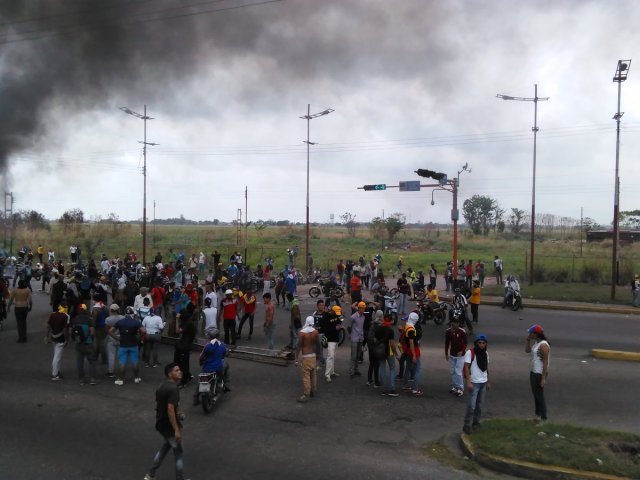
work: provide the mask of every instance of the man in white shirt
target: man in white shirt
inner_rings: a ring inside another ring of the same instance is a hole
[[[467,434],[472,434],[472,427],[476,427],[480,425],[481,409],[485,393],[490,387],[488,374],[489,356],[487,350],[487,337],[483,334],[478,334],[475,339],[474,348],[466,351],[464,359],[464,376],[469,394],[469,401],[464,421],[463,432]]]

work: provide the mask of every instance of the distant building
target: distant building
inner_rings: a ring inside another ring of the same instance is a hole
[[[594,230],[586,232],[586,238],[587,242],[601,241],[606,240],[613,240],[613,230]],[[631,243],[636,241],[640,241],[640,230],[619,230],[619,238],[621,242],[627,242]]]

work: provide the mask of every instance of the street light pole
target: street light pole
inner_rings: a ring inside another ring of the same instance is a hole
[[[531,210],[530,255],[531,259],[529,277],[529,284],[533,286],[534,280],[534,265],[535,243],[535,204],[536,182],[536,164],[537,142],[537,133],[539,129],[537,125],[537,105],[538,101],[545,101],[549,100],[549,97],[538,97],[537,92],[537,84],[534,85],[534,97],[517,97],[499,94],[495,96],[504,100],[527,101],[534,101],[534,126],[532,130],[534,134],[533,157],[532,204]]]
[[[128,114],[143,120],[144,126],[144,132],[143,141],[138,143],[143,143],[143,223],[142,234],[143,238],[142,251],[142,261],[143,265],[146,264],[146,225],[147,221],[146,208],[146,200],[147,170],[146,166],[147,150],[148,145],[154,146],[159,144],[155,143],[147,142],[147,128],[146,121],[154,118],[147,116],[147,107],[145,103],[144,108],[144,114],[140,114],[126,107],[120,107],[121,110]]]
[[[624,112],[620,112],[621,102],[621,83],[627,79],[628,72],[630,67],[631,59],[627,60],[619,60],[617,66],[615,75],[612,80],[618,84],[617,112],[613,118],[616,122],[616,152],[615,167],[614,190],[614,207],[613,230],[612,267],[611,296],[611,300],[615,299],[617,282],[618,282],[618,254],[619,232],[619,190],[620,186],[619,179],[619,160],[620,138],[620,124],[621,118]]]
[[[334,112],[334,110],[330,108],[318,113],[312,114],[310,112],[310,104],[308,104],[308,108],[307,115],[299,117],[299,118],[307,120],[307,140],[303,143],[307,143],[306,177],[306,216],[305,239],[305,273],[309,274],[309,231],[310,227],[309,206],[309,189],[310,167],[310,145],[314,145],[317,144],[310,141],[310,123],[311,119]]]

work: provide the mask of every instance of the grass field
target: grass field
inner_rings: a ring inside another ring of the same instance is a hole
[[[458,259],[485,261],[487,272],[491,276],[493,255],[499,255],[503,260],[506,274],[512,273],[518,277],[525,288],[525,297],[608,302],[611,273],[611,242],[586,243],[579,240],[575,234],[542,233],[536,237],[535,287],[530,289],[526,284],[529,262],[529,240],[527,232],[517,236],[507,233],[476,237],[467,229],[461,229],[458,244]],[[383,255],[382,267],[386,275],[395,270],[395,262],[400,255],[406,267],[426,271],[433,262],[441,275],[447,261],[452,258],[452,229],[429,226],[407,228],[401,231],[392,242],[374,237],[366,227],[359,227],[352,237],[344,226],[312,226],[310,230],[310,250],[315,265],[325,270],[334,269],[338,260],[357,259],[362,255],[371,259],[377,252]],[[160,225],[147,225],[147,261],[151,261],[159,250],[165,257],[170,247],[188,255],[202,251],[209,256],[216,248],[226,260],[235,249],[244,254],[246,233],[247,261],[253,267],[269,256],[275,260],[276,267],[280,268],[287,263],[287,249],[297,246],[299,253],[296,264],[304,265],[305,225],[287,226],[269,226],[260,232],[251,225],[246,229],[238,229],[234,226]],[[15,252],[24,243],[34,249],[41,242],[46,249],[53,248],[59,258],[68,257],[68,246],[73,243],[80,245],[86,259],[91,256],[98,258],[104,251],[110,258],[123,257],[127,251],[135,251],[141,260],[142,252],[141,226],[136,224],[83,224],[78,228],[65,231],[58,225],[53,225],[51,231],[19,229],[15,232],[13,244]],[[636,259],[640,253],[640,245],[628,244],[620,248],[619,279],[621,301],[628,303],[628,285],[640,265]]]

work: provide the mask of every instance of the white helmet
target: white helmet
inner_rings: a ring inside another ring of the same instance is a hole
[[[233,293],[234,292],[230,289],[228,289],[225,291],[225,295],[232,295]]]

